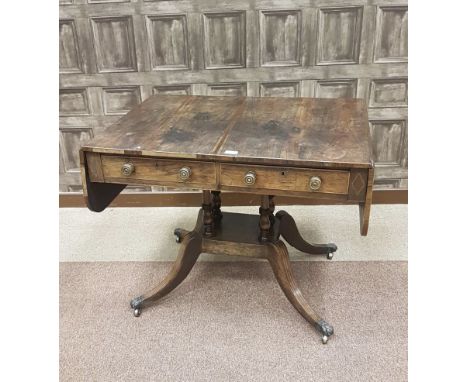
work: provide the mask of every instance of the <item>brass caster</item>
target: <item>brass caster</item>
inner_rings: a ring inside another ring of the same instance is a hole
[[[181,243],[181,233],[179,228],[176,228],[174,231],[174,232],[176,243]]]
[[[331,335],[333,335],[334,331],[333,327],[323,320],[319,320],[315,325],[317,329],[321,332],[322,336],[322,342],[323,344],[327,344],[328,340]]]
[[[139,317],[141,313],[143,297],[142,295],[131,300],[130,305],[133,310],[133,313],[134,317]]]
[[[328,248],[327,258],[328,260],[332,260],[333,257],[335,252],[337,251],[337,247],[336,244],[332,243],[330,243],[326,245]]]

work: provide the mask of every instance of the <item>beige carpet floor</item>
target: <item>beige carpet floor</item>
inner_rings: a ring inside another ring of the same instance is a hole
[[[304,294],[316,311],[335,327],[335,334],[326,346],[321,344],[319,335],[291,306],[277,284],[267,262],[202,262],[197,264],[185,282],[155,306],[143,310],[141,317],[134,319],[128,301],[162,278],[170,268],[170,262],[106,262],[80,263],[60,264],[60,381],[67,381],[325,381],[407,381],[407,262],[293,262],[293,271]]]

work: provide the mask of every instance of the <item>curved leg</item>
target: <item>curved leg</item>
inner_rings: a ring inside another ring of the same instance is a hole
[[[191,231],[186,230],[181,228],[176,228],[173,232],[176,238],[176,243],[181,243],[184,239]],[[201,234],[202,234],[203,220],[203,211],[202,208],[199,212],[195,227],[192,232],[197,232]]]
[[[305,241],[302,237],[299,232],[296,224],[292,216],[285,211],[280,211],[276,213],[276,217],[280,220],[280,227],[279,232],[282,237],[292,246],[300,251],[308,254],[319,255],[326,255],[329,260],[333,257],[333,253],[337,250],[337,246],[333,243],[325,244],[311,244]]]
[[[198,258],[202,249],[202,238],[200,233],[193,231],[184,236],[179,252],[178,256],[170,272],[161,283],[151,290],[144,294],[133,299],[130,303],[132,309],[134,309],[134,315],[139,316],[141,312],[141,309],[149,303],[157,300],[166,295],[178,286],[187,276],[190,272]]]
[[[277,280],[287,298],[297,311],[322,334],[322,342],[326,343],[328,339],[333,333],[333,327],[318,316],[310,306],[302,294],[296,283],[292,274],[291,266],[287,249],[285,245],[281,240],[273,244],[269,244],[270,248],[267,258],[273,270]]]

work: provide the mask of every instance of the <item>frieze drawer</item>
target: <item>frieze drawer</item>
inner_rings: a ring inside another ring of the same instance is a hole
[[[349,180],[350,175],[349,171],[282,167],[239,165],[234,165],[222,164],[220,167],[220,183],[221,187],[248,189],[260,189],[277,190],[307,193],[318,193],[344,195],[348,194]]]
[[[125,184],[140,183],[181,187],[187,186],[212,187],[216,187],[216,171],[214,163],[182,160],[153,159],[102,155],[101,158],[103,176],[106,182],[123,183]]]

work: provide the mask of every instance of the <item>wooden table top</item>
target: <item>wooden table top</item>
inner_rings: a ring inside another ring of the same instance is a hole
[[[322,167],[352,167],[368,168],[372,166],[366,103],[359,99],[276,98],[154,95],[133,109],[116,123],[83,145],[82,150],[94,152],[156,157],[196,159],[210,159],[220,161]]]

